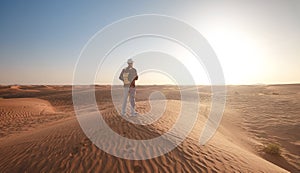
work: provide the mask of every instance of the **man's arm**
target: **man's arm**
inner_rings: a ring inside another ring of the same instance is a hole
[[[134,76],[135,76],[133,80],[138,80],[138,77],[136,69],[134,69]]]
[[[120,74],[119,79],[122,81],[124,81],[123,76],[124,70],[124,68]]]

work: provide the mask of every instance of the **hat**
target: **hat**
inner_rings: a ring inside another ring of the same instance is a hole
[[[133,63],[134,62],[131,58],[127,60],[127,63]]]

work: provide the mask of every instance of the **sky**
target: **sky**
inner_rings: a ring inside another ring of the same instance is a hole
[[[136,15],[149,14],[159,14],[174,17],[185,22],[196,29],[208,42],[216,53],[222,67],[226,84],[267,84],[296,83],[300,82],[300,0],[234,0],[218,1],[214,0],[208,1],[163,1],[159,0],[149,1],[132,0],[128,1],[80,1],[74,0],[64,1],[56,0],[48,1],[18,0],[5,0],[0,2],[0,84],[73,84],[73,74],[77,60],[81,51],[91,37],[106,26],[120,19]],[[177,51],[167,53],[151,52],[135,55],[136,62],[135,64],[140,76],[140,84],[172,84],[173,79],[155,71],[147,71],[142,64],[153,62],[147,60],[154,56],[167,59]],[[94,83],[109,84],[126,64],[126,56],[118,58],[114,58],[97,73],[100,77],[96,79]],[[205,68],[200,66],[186,66],[197,80],[197,84],[209,84],[209,76],[205,76]],[[154,46],[158,41],[145,38],[146,46]],[[184,62],[183,50],[172,56],[179,56]],[[136,49],[133,45],[125,49]],[[193,69],[199,69],[201,72],[194,72]],[[172,44],[167,42],[159,44]]]

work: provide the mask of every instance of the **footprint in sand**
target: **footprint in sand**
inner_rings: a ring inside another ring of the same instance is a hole
[[[134,167],[134,173],[141,173],[142,171],[142,167],[138,165],[137,165],[135,166]]]
[[[124,151],[128,153],[133,153],[134,151],[134,150],[133,146],[127,144],[125,147],[126,150]]]

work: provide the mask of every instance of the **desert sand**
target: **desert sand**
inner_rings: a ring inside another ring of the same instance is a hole
[[[115,157],[102,151],[87,138],[80,126],[75,115],[72,102],[72,86],[17,86],[0,86],[0,172],[126,172],[272,172],[300,172],[300,84],[292,84],[290,85],[260,85],[238,86],[227,86],[227,101],[222,121],[217,132],[211,140],[203,146],[199,144],[199,137],[210,110],[211,95],[209,86],[199,86],[199,94],[201,99],[199,115],[194,127],[189,135],[182,143],[169,153],[158,157],[146,160],[128,160]],[[160,91],[166,96],[166,110],[163,116],[153,123],[145,125],[134,124],[120,117],[112,102],[110,94],[111,86],[95,86],[95,93],[99,109],[110,128],[124,137],[136,139],[149,139],[161,135],[170,129],[175,121],[180,103],[180,93],[176,86],[138,86],[136,95],[137,109],[142,115],[150,109],[148,98],[153,91]],[[280,155],[266,153],[264,147],[270,144],[277,144],[280,148]],[[145,121],[148,117],[139,117]],[[136,150],[129,146],[127,150]],[[110,149],[114,149],[113,144]]]

